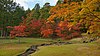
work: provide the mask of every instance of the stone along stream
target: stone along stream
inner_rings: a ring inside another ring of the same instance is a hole
[[[54,43],[44,44],[46,43],[38,45],[33,45],[29,47],[26,51],[16,56],[27,56],[31,54],[36,52],[38,49],[39,51],[38,47],[44,46],[57,45],[59,46],[60,45],[73,44],[70,42],[52,42]]]

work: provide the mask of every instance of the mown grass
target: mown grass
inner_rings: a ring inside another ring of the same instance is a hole
[[[72,44],[64,45],[59,46],[55,45],[43,47],[38,48],[41,49],[31,55],[32,56],[100,56],[100,40],[97,41],[99,42],[88,43],[84,43],[78,44],[80,43],[76,44]]]
[[[40,47],[38,48],[41,49],[36,52],[30,55],[33,56],[100,56],[100,40],[96,41],[97,42],[89,43],[85,44],[81,43],[81,39],[73,39],[69,41],[75,44],[62,45],[60,46],[54,45],[42,47]],[[22,53],[28,48],[32,45],[36,45],[45,43],[49,43],[54,41],[54,42],[58,40],[45,39],[37,38],[19,38],[21,39],[17,38],[15,39],[0,39],[0,56],[15,56],[21,53]]]
[[[19,38],[15,38],[17,39],[0,39],[0,56],[15,56],[23,52],[32,45],[36,45],[44,43],[48,43],[53,40],[49,39],[45,39],[35,38],[20,38],[20,40],[19,42]]]
[[[14,56],[18,55],[18,54],[23,52],[23,50],[24,52],[27,47],[28,49],[27,45],[23,45],[11,44],[7,44],[0,46],[0,56]]]

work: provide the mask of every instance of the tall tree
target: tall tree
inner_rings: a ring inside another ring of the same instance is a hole
[[[50,2],[49,4],[48,2],[44,4],[43,8],[40,9],[40,15],[41,13],[40,18],[43,19],[47,19],[50,15],[50,13],[49,12],[52,7],[50,6]]]
[[[2,28],[1,33],[2,36],[6,36],[8,32],[8,29],[6,28],[7,26],[14,26],[14,25],[18,25],[19,22],[21,22],[20,20],[22,16],[25,16],[23,15],[24,14],[24,9],[22,9],[22,7],[20,5],[15,2],[13,0],[0,0],[0,13],[2,14],[0,15],[0,28]],[[19,11],[21,11],[19,12]],[[19,9],[18,9],[19,8]],[[23,12],[22,11],[23,11]],[[21,13],[20,12],[21,12]]]
[[[32,17],[36,19],[39,19],[40,14],[39,9],[40,11],[40,5],[37,3],[34,8],[34,13]]]

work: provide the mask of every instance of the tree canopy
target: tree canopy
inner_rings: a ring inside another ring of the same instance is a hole
[[[10,30],[10,35],[13,36],[29,36],[42,37],[46,37],[57,38],[61,37],[63,39],[70,39],[82,36],[82,33],[86,33],[87,35],[91,35],[93,37],[100,36],[100,26],[97,25],[100,25],[100,1],[98,0],[58,0],[57,4],[55,6],[51,6],[49,2],[47,2],[42,6],[44,7],[40,7],[39,3],[38,2],[32,10],[29,9],[25,11],[20,5],[10,0],[0,0],[0,1],[4,3],[0,3],[1,8],[0,13],[3,13],[0,16],[1,21],[0,22],[0,27],[6,30],[3,31],[8,31],[5,29],[12,28],[11,32]],[[7,26],[12,26],[7,28],[6,28]],[[11,24],[12,23],[14,24]]]

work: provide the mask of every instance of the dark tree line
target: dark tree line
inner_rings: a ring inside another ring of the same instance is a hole
[[[0,31],[1,36],[7,36],[9,33],[9,29],[7,29],[7,26],[12,26],[19,25],[20,22],[22,22],[22,18],[20,17],[25,16],[26,13],[23,7],[20,6],[20,4],[18,4],[12,0],[0,0],[0,27],[1,33]]]

